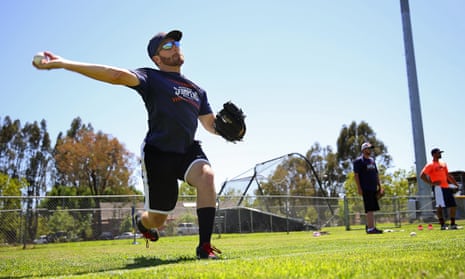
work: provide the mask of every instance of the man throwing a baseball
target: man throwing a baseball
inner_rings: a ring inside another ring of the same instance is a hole
[[[185,181],[197,189],[197,212],[199,228],[199,242],[196,253],[198,259],[216,259],[221,252],[210,244],[216,209],[216,193],[214,185],[214,174],[209,162],[200,145],[194,138],[199,121],[205,129],[213,134],[217,134],[214,127],[215,118],[207,98],[206,92],[181,74],[181,67],[185,60],[180,48],[181,32],[176,29],[168,33],[158,33],[149,41],[147,49],[150,58],[159,69],[143,68],[131,70],[102,65],[83,63],[64,59],[50,52],[46,52],[42,63],[32,63],[38,69],[64,69],[81,74],[90,78],[107,83],[127,86],[135,90],[143,98],[148,114],[149,128],[142,147],[142,164],[145,198],[145,211],[136,215],[136,224],[146,239],[157,242],[159,235],[157,229],[163,225],[169,213],[174,210],[178,197],[178,179]]]

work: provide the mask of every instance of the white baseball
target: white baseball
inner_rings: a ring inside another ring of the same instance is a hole
[[[46,57],[43,52],[40,52],[36,54],[33,58],[33,62],[35,65],[39,65],[43,63],[43,60],[46,60]]]
[[[412,237],[416,236],[417,234],[415,232],[411,232],[410,235]]]

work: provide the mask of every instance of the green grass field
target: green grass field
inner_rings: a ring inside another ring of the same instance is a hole
[[[418,231],[417,225],[406,225],[380,235],[368,235],[360,228],[347,231],[342,227],[323,229],[327,234],[316,237],[310,232],[236,234],[214,235],[212,244],[224,251],[222,260],[195,260],[196,236],[163,237],[147,249],[143,239],[138,239],[139,244],[132,244],[132,240],[120,240],[51,244],[30,246],[24,250],[20,247],[0,247],[0,278],[174,278],[368,278],[465,278],[465,230],[440,231],[437,225],[431,230]],[[412,231],[416,232],[416,236],[409,236]]]

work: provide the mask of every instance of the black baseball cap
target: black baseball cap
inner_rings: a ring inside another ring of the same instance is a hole
[[[438,152],[441,153],[445,152],[443,151],[438,148],[433,148],[431,151],[431,155],[433,155]]]
[[[176,41],[180,41],[182,37],[182,32],[178,30],[173,30],[167,33],[161,32],[157,34],[153,37],[150,40],[147,47],[148,54],[150,58],[151,58],[156,55],[161,42],[166,39],[172,39]]]

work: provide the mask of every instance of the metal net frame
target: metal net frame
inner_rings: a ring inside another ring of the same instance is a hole
[[[326,194],[319,177],[309,160],[304,156],[298,153],[290,153],[257,164],[252,168],[231,179],[224,182],[218,194],[218,209],[247,208],[258,210],[264,213],[283,216],[288,220],[290,218],[302,220],[305,228],[308,223],[319,223],[318,227],[323,226],[333,218],[335,214],[334,207],[338,207],[337,200],[329,198]]]

